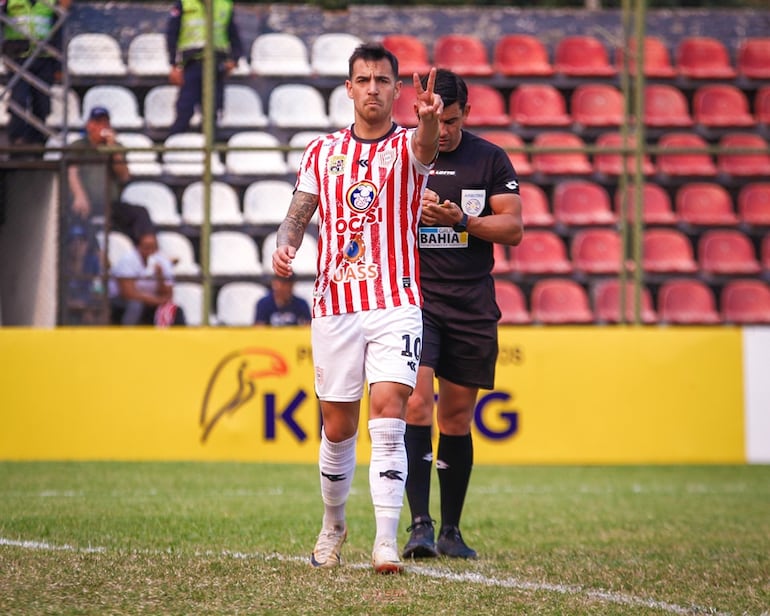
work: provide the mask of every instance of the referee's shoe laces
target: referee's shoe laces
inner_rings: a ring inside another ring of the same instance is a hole
[[[402,554],[403,558],[431,558],[439,556],[435,544],[434,521],[429,517],[417,517],[407,529],[411,534]]]

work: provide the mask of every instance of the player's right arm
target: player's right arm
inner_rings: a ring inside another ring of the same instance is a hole
[[[294,192],[286,217],[277,230],[276,248],[272,258],[273,271],[280,276],[287,277],[291,275],[292,271],[291,265],[297,250],[300,246],[306,229],[318,205],[319,196],[298,190]]]

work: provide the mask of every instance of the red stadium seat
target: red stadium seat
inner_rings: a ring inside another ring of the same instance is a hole
[[[757,123],[761,124],[770,125],[770,86],[763,86],[757,90],[754,101],[755,116]]]
[[[708,145],[704,139],[693,133],[676,132],[664,134],[658,142],[658,146],[664,150],[685,149],[703,150],[703,152],[677,153],[658,153],[656,162],[657,170],[664,175],[675,176],[716,176],[717,169],[710,155],[707,151]]]
[[[605,77],[614,76],[617,72],[614,66],[609,63],[608,54],[602,42],[593,36],[568,36],[560,39],[556,46],[555,53],[554,67],[557,73],[572,77]]]
[[[416,93],[413,86],[404,84],[401,89],[399,97],[395,99],[393,107],[393,120],[400,125],[408,128],[417,126],[418,122],[416,112],[414,106],[416,102]]]
[[[596,172],[604,175],[613,176],[617,176],[623,174],[623,156],[618,152],[609,152],[603,153],[597,150],[594,156],[594,167]],[[597,148],[606,148],[610,150],[621,148],[623,143],[622,135],[617,132],[605,132],[598,136],[595,144]],[[642,158],[642,173],[645,175],[652,175],[655,169],[648,155],[644,154]],[[636,164],[634,155],[626,155],[626,171],[630,174],[634,173]],[[634,147],[636,141],[635,136],[630,134],[626,142],[630,147]]]
[[[541,279],[534,284],[531,297],[531,311],[534,322],[542,324],[585,324],[592,323],[594,319],[589,303],[587,292],[580,284],[570,279],[557,279]]]
[[[701,281],[694,279],[676,279],[663,282],[658,293],[658,313],[660,322],[674,324],[715,324],[721,322],[716,306],[714,294],[710,287]]]
[[[766,234],[763,238],[760,245],[760,262],[762,269],[766,274],[770,274],[770,234]]]
[[[579,136],[568,132],[554,131],[539,133],[533,141],[534,151],[532,158],[533,168],[540,173],[558,175],[586,175],[592,172],[593,168],[585,152],[578,151],[572,152],[545,152],[537,151],[538,147],[544,149],[549,148],[578,149],[585,148],[585,143]]]
[[[693,182],[681,186],[676,193],[675,206],[679,221],[687,225],[702,226],[732,226],[737,224],[738,220],[733,207],[732,199],[728,191],[721,184],[701,182]]]
[[[764,153],[746,154],[723,152],[717,156],[717,167],[719,172],[734,176],[770,176],[770,145],[759,135],[751,133],[732,133],[723,136],[719,142],[719,147],[727,149],[753,149],[764,150]]]
[[[601,323],[619,323],[621,319],[621,286],[617,278],[599,281],[594,288],[593,296],[594,300],[594,309],[597,320]],[[657,315],[654,309],[650,290],[646,287],[642,287],[640,298],[640,318],[642,323],[649,324],[657,322]],[[635,287],[633,282],[629,280],[625,283],[623,298],[625,302],[625,322],[631,322],[635,320],[634,308],[635,296]]]
[[[473,35],[447,34],[437,38],[434,45],[433,56],[435,65],[440,68],[448,69],[462,76],[489,76],[493,74],[493,70],[489,60],[488,52],[481,39]]]
[[[572,119],[566,110],[566,102],[561,92],[550,84],[523,84],[511,92],[509,103],[510,117],[513,122],[526,127],[541,126],[551,126],[558,127],[571,125]]]
[[[507,248],[505,245],[494,243],[493,246],[494,263],[492,273],[495,274],[505,274],[510,272],[512,268],[509,259]]]
[[[662,40],[653,36],[646,36],[644,39],[644,72],[645,76],[655,78],[672,78],[676,76],[676,71],[672,64],[669,52]],[[632,75],[636,73],[636,39],[631,38],[628,43],[629,69]],[[616,65],[619,72],[622,68],[626,51],[624,47],[618,47],[616,50]]]
[[[566,274],[572,272],[572,266],[568,258],[565,244],[561,237],[552,231],[544,230],[528,230],[524,235],[522,242],[517,246],[510,248],[510,261],[513,272],[526,275]]]
[[[506,76],[550,76],[555,72],[548,58],[548,53],[542,42],[534,36],[523,34],[510,34],[501,36],[496,42],[493,55],[494,59],[493,67],[496,72]]]
[[[509,148],[521,148],[525,145],[523,140],[515,133],[505,130],[490,130],[478,134],[485,139],[507,150]],[[525,176],[530,175],[533,171],[532,166],[525,152],[514,152],[508,151],[508,156],[515,169],[518,176]]]
[[[571,112],[574,123],[586,127],[595,127],[618,126],[622,124],[624,115],[624,101],[622,93],[614,86],[606,84],[585,84],[577,86],[571,97]]]
[[[695,261],[693,248],[687,236],[679,230],[667,228],[653,228],[645,231],[643,235],[642,266],[646,272],[657,274],[684,273],[695,273],[699,267]]]
[[[522,221],[526,230],[532,227],[552,227],[554,223],[554,219],[549,207],[548,199],[543,189],[536,185],[528,182],[521,182],[519,186],[520,193],[520,197],[522,204]]]
[[[738,50],[737,65],[739,75],[752,79],[770,79],[770,37],[758,37],[746,39],[742,42]]]
[[[471,107],[470,112],[464,124],[471,127],[480,126],[508,126],[511,121],[505,109],[505,100],[501,93],[495,88],[488,85],[478,84],[468,84],[468,102]]]
[[[730,84],[711,84],[699,87],[695,92],[693,100],[693,116],[696,123],[709,127],[737,127],[754,126],[755,120],[749,112],[749,101],[743,91]]]
[[[530,315],[527,309],[525,296],[519,287],[510,281],[494,278],[496,300],[501,313],[500,324],[529,324],[532,320]]]
[[[701,271],[705,274],[714,276],[729,275],[744,275],[757,274],[762,270],[756,255],[755,250],[749,237],[740,231],[731,229],[720,229],[705,232],[698,241],[698,261]]]
[[[758,182],[746,184],[741,188],[737,198],[737,202],[738,216],[741,222],[750,226],[770,226],[770,182]]]
[[[399,75],[411,77],[415,72],[422,76],[426,74],[430,71],[431,67],[426,46],[420,39],[414,36],[405,34],[391,34],[383,37],[382,42],[385,48],[392,52],[398,58],[399,68]]]
[[[731,64],[727,49],[724,43],[715,38],[698,36],[691,36],[683,38],[677,49],[676,56],[676,66],[682,76],[697,79],[733,79],[737,74]]]
[[[571,258],[574,269],[577,273],[591,275],[616,274],[621,271],[621,263],[623,252],[621,237],[616,230],[604,228],[590,228],[578,230],[572,240],[571,249]]]
[[[646,225],[673,225],[678,221],[674,213],[670,197],[664,188],[657,184],[646,182],[642,187],[642,219]],[[626,214],[629,221],[635,221],[636,203],[636,187],[630,184],[626,189]],[[615,212],[620,216],[623,194],[619,189],[615,194]]]
[[[740,279],[727,281],[722,289],[720,297],[720,304],[723,320],[728,323],[745,324],[763,324],[770,323],[770,286],[763,281],[752,279]]]
[[[657,128],[689,127],[694,123],[689,111],[687,99],[681,90],[672,85],[664,84],[650,84],[645,86],[644,93],[644,121],[646,126]]]
[[[569,226],[611,225],[616,222],[617,218],[611,207],[610,198],[605,188],[598,183],[582,180],[571,180],[558,183],[553,194],[553,212],[556,223]]]

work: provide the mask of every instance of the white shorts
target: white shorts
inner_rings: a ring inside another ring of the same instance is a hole
[[[321,401],[348,402],[361,400],[364,392],[364,383],[389,382],[401,383],[415,388],[422,342],[422,311],[418,306],[408,305],[395,308],[381,309],[315,318],[311,321],[311,338],[315,371],[315,391]]]

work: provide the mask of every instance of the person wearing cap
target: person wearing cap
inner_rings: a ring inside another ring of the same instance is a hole
[[[120,152],[107,153],[100,148],[118,146],[115,132],[111,126],[109,109],[97,105],[90,110],[85,127],[85,136],[72,144],[73,152],[68,169],[68,179],[71,196],[70,212],[74,222],[92,221],[94,217],[104,217],[109,214],[110,229],[124,232],[134,241],[146,233],[154,233],[155,229],[146,208],[121,201],[120,196],[121,189],[131,179],[124,154]],[[105,203],[108,195],[110,203]]]
[[[288,277],[274,276],[271,282],[271,291],[257,302],[255,314],[255,324],[265,324],[273,326],[302,325],[309,324],[311,319],[310,306],[304,299],[293,294],[296,277],[292,275]]]
[[[19,65],[23,65],[35,51],[40,44],[47,44],[56,49],[62,49],[61,29],[54,29],[57,19],[57,11],[68,10],[72,0],[0,0],[0,10],[8,19],[4,20],[3,33],[2,56]],[[51,110],[50,96],[44,91],[35,86],[20,76],[11,89],[11,100],[44,124]],[[14,145],[43,145],[47,136],[24,117],[11,111],[8,129],[9,144]],[[24,71],[39,80],[49,87],[56,80],[62,65],[49,50],[43,49],[34,57]]]
[[[187,131],[196,106],[202,103],[203,69],[203,58],[207,37],[206,31],[207,19],[206,4],[200,0],[178,0],[173,3],[167,24],[166,37],[169,59],[172,68],[169,77],[170,83],[180,87],[176,103],[176,117],[169,131],[169,135]],[[215,106],[218,114],[224,106],[224,78],[235,68],[237,61],[243,54],[243,47],[237,26],[233,16],[233,0],[213,0],[213,38],[216,66],[215,93]]]

